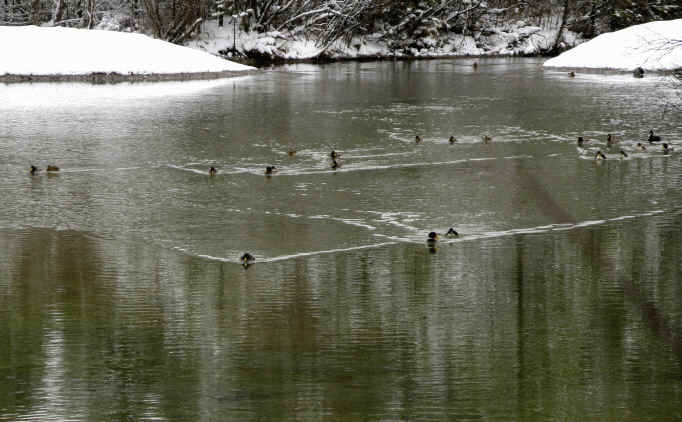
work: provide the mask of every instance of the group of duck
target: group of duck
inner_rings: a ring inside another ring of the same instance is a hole
[[[607,148],[611,148],[620,143],[620,140],[612,134],[608,134],[606,144]],[[648,140],[649,145],[653,145],[662,141],[661,136],[654,134],[653,130],[650,130]],[[666,143],[662,143],[663,154],[667,155],[673,152],[673,148]],[[598,161],[607,159],[606,155],[600,150],[595,153],[594,159]],[[635,146],[635,152],[643,152],[647,150],[646,146],[639,142]],[[577,140],[578,147],[583,148],[588,141],[581,136]],[[628,154],[624,149],[620,149],[619,153],[622,158],[627,158]]]
[[[431,252],[435,252],[438,240],[441,235],[433,231],[428,234],[427,241],[427,246]],[[340,154],[334,150],[329,153],[330,162],[330,167],[335,170],[341,166],[337,160],[340,159]],[[247,252],[240,257],[240,262],[246,268],[255,262],[255,257],[251,254]],[[661,137],[657,135],[652,130],[649,132],[648,143],[652,145],[662,141]],[[610,148],[620,143],[619,139],[609,133],[607,136],[607,147]],[[443,236],[447,238],[455,238],[459,237],[459,233],[453,228],[450,228]],[[265,176],[270,176],[277,171],[276,166],[266,166],[265,171]],[[606,155],[599,149],[595,155],[595,160],[603,160],[607,159]],[[674,150],[666,143],[662,143],[663,153],[668,154]],[[589,141],[580,136],[577,141],[577,146],[581,148]],[[59,167],[52,165],[47,165],[46,172],[59,172]],[[493,141],[489,135],[483,135],[481,138],[483,144],[488,144]],[[647,148],[641,143],[637,143],[634,149],[638,152],[643,152]],[[35,166],[31,165],[29,171],[32,176],[42,170]],[[211,166],[209,170],[209,176],[213,176],[217,175],[218,171],[215,167]],[[448,140],[449,144],[454,144],[458,141],[454,136],[450,136]],[[423,141],[420,136],[416,134],[414,143],[419,144]],[[622,148],[619,154],[625,158],[629,156]],[[292,156],[296,155],[297,150],[289,150],[287,155]]]
[[[59,172],[60,170],[61,169],[57,166],[53,165],[48,165],[46,168],[46,172],[51,173]],[[29,174],[34,175],[39,172],[41,171],[41,169],[33,165],[31,165],[29,169]]]
[[[330,153],[330,157],[331,161],[330,166],[334,171],[342,166],[337,160],[337,158],[340,158],[340,154],[333,150]],[[271,176],[277,171],[277,167],[273,165],[274,166],[266,166],[264,173],[267,176]],[[219,172],[215,167],[211,166],[209,170],[209,176],[214,176]],[[289,156],[294,156],[298,152],[295,150],[289,150],[288,153]]]

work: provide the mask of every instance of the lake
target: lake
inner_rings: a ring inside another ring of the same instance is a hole
[[[542,70],[540,59],[483,59],[475,69],[469,59],[282,66],[244,77],[225,80],[101,85],[55,83],[0,85],[0,299],[0,420],[173,420],[341,420],[345,421],[524,420],[682,420],[682,115],[666,106],[677,94],[666,78],[608,74],[579,74]],[[677,150],[670,155],[645,141],[651,128]],[[453,226],[460,234],[427,246],[428,232],[444,233]],[[42,168],[58,164],[60,172],[28,174],[30,164]],[[245,269],[238,260],[245,251],[255,255],[255,263]],[[605,146],[609,132],[621,140],[614,148]],[[340,168],[332,169],[330,151],[338,151]],[[585,149],[575,146],[578,135],[588,139]],[[594,161],[597,149],[606,153],[606,161]],[[273,176],[264,175],[265,166],[277,166]]]

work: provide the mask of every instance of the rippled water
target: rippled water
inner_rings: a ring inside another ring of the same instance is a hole
[[[680,420],[682,269],[682,119],[660,105],[674,93],[664,79],[601,75],[567,75],[543,70],[534,59],[485,60],[475,71],[466,60],[298,65],[224,81],[118,85],[40,84],[0,85],[0,194],[0,397],[0,420],[318,420],[576,420]],[[659,145],[635,152],[652,128],[678,151],[664,156]],[[456,228],[461,238],[441,240],[435,250],[426,249],[426,233]],[[30,165],[59,164],[60,174],[28,175]],[[256,256],[256,264],[246,270],[236,263],[245,250]],[[620,146],[609,150],[604,146],[607,132],[620,136]],[[331,169],[329,152],[339,151],[341,168]],[[608,154],[605,163],[591,159],[598,148]],[[590,139],[586,149],[575,148],[580,134]],[[272,178],[263,174],[266,165],[278,166]],[[209,178],[210,165],[219,173]]]

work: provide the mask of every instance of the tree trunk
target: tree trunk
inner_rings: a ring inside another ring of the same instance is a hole
[[[53,23],[57,23],[61,21],[63,18],[65,6],[65,0],[55,0],[55,8],[53,16]]]
[[[557,53],[559,50],[559,45],[562,40],[563,36],[563,32],[567,25],[567,21],[570,5],[570,0],[564,0],[563,12],[561,18],[559,29],[556,37],[552,46],[550,50],[551,53]]]
[[[39,25],[40,23],[40,0],[32,0],[31,5],[31,23],[34,25]]]

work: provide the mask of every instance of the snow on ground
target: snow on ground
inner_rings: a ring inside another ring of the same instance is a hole
[[[528,25],[521,20],[503,27],[490,28],[485,35],[480,33],[467,35],[451,33],[443,34],[437,39],[430,37],[412,40],[408,49],[395,49],[390,46],[390,42],[377,33],[353,38],[349,44],[342,41],[335,42],[324,51],[325,55],[332,58],[353,58],[379,56],[383,57],[404,56],[424,57],[435,56],[469,56],[494,55],[535,54],[550,47],[556,36],[558,28],[544,28]],[[285,32],[274,31],[263,33],[237,31],[236,44],[233,39],[233,25],[229,23],[220,28],[214,20],[203,24],[201,35],[187,43],[188,47],[199,49],[213,54],[232,49],[234,45],[239,53],[255,52],[266,57],[284,59],[302,60],[315,58],[322,53],[323,49],[317,46],[314,39],[309,39]],[[564,35],[571,46],[583,41],[567,30]]]
[[[603,34],[560,55],[545,62],[544,67],[606,69],[631,71],[638,67],[652,71],[674,70],[682,67],[682,19],[667,21],[658,21],[629,27],[619,31]],[[669,43],[677,39],[677,45]]]
[[[107,73],[115,72],[123,75],[136,74],[165,74],[211,72],[240,71],[252,70],[254,68],[226,60],[203,52],[151,38],[141,34],[56,27],[40,27],[32,26],[16,27],[0,26],[0,76],[4,74],[21,75],[83,75],[102,72]]]

